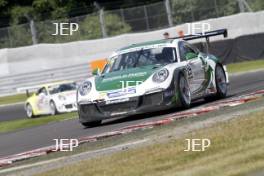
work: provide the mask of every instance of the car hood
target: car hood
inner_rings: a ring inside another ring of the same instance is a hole
[[[61,96],[70,97],[68,98],[74,97],[75,99],[76,95],[76,90],[71,90],[73,91],[67,91],[61,92],[54,94],[52,95],[54,96],[58,96],[56,97]]]
[[[133,68],[120,71],[111,72],[100,76],[96,76],[95,79],[96,90],[99,91],[105,91],[118,89],[125,88],[127,84],[130,86],[140,85],[140,82],[143,82],[151,76],[155,71],[161,67],[160,65],[147,65],[149,66],[139,67]]]

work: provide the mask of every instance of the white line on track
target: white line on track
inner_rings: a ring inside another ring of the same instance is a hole
[[[67,165],[71,163],[75,163],[79,161],[86,160],[93,157],[100,155],[121,151],[125,149],[127,149],[137,145],[140,144],[147,142],[150,139],[142,139],[144,140],[139,140],[127,143],[114,146],[96,150],[86,152],[77,154],[71,156],[67,156],[54,159],[49,159],[51,160],[36,162],[38,163],[28,164],[24,165],[0,170],[0,174],[4,174],[4,173],[8,174],[8,172],[12,172],[17,171],[24,169],[30,169],[25,171],[27,176],[31,175],[29,170],[32,170],[36,175],[35,170],[36,172],[36,167],[46,165],[49,169],[52,167],[54,169],[58,167],[58,166],[61,167],[65,165]],[[18,173],[11,174],[11,173],[7,176],[14,176]],[[59,165],[53,163],[60,163],[58,162],[63,163]],[[20,173],[21,175],[23,171],[20,171]]]
[[[13,103],[0,105],[0,109],[2,107],[12,106],[19,105],[23,105],[25,103],[23,102],[16,102],[18,103]]]

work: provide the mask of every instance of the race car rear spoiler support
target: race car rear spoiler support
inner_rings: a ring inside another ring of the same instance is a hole
[[[191,40],[203,38],[206,38],[207,41],[209,41],[209,38],[213,36],[222,35],[223,35],[225,39],[228,35],[227,30],[228,29],[219,29],[219,30],[204,32],[206,33],[198,33],[194,35],[186,35],[182,37],[176,37],[171,39],[180,39],[180,38],[184,40]]]
[[[227,29],[219,29],[219,30],[204,32],[206,33],[198,33],[194,35],[188,35],[183,37],[183,40],[192,40],[202,38],[206,38],[207,41],[209,41],[209,37],[220,35],[223,35],[225,39],[228,36]]]
[[[198,33],[194,35],[188,35],[181,37],[176,37],[172,39],[180,39],[180,38],[184,40],[192,40],[196,39],[205,38],[206,40],[206,49],[208,54],[209,46],[209,38],[214,36],[223,35],[225,39],[228,35],[227,29],[219,29],[219,30],[204,32],[206,33]]]

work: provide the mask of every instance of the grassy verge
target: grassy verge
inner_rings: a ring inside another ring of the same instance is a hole
[[[72,119],[76,117],[78,115],[75,113],[65,113],[67,114],[63,114],[52,116],[43,116],[38,118],[28,119],[22,119],[9,121],[5,121],[0,123],[0,133],[13,131],[16,130],[27,128],[35,126],[43,125],[51,122],[55,122],[68,119]]]
[[[228,72],[233,73],[245,72],[254,70],[263,69],[264,69],[264,59],[260,60],[252,61],[248,61],[237,63],[227,65]]]
[[[171,139],[170,141],[140,148],[121,152],[111,155],[84,161],[65,167],[40,174],[38,176],[67,175],[91,175],[95,176],[104,175],[112,175],[116,176],[123,175],[131,176],[138,175],[148,175],[152,176],[159,175],[174,175],[185,176],[189,175],[202,176],[235,176],[242,175],[257,171],[264,167],[264,151],[263,147],[264,143],[264,132],[263,128],[264,122],[264,111],[259,112],[255,112],[241,118],[232,120],[227,122],[223,122],[206,129],[198,130],[188,134],[181,138],[177,139]],[[183,150],[187,148],[186,139],[188,138],[197,139],[206,138],[211,139],[211,145],[205,152],[184,152]]]
[[[0,105],[6,104],[10,104],[20,102],[24,102],[27,98],[26,94],[15,94],[17,95],[12,95],[8,96],[0,97]]]

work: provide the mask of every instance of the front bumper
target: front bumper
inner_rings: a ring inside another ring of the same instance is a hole
[[[108,103],[104,101],[98,102],[79,102],[78,107],[79,119],[81,123],[96,121],[115,117],[122,116],[126,116],[143,113],[147,112],[151,112],[168,109],[175,106],[175,102],[173,98],[175,94],[174,89],[168,89],[163,91],[149,94],[130,98],[125,99],[120,99],[120,102]]]
[[[57,109],[59,113],[72,112],[77,111],[77,104],[74,102],[70,102],[72,103],[64,103],[60,105],[57,105]]]

